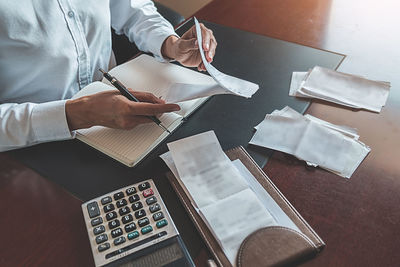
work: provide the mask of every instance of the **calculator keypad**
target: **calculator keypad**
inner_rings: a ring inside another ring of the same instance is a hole
[[[82,205],[82,208],[86,214],[85,218],[90,218],[86,224],[88,229],[89,237],[93,236],[91,243],[96,265],[101,265],[106,262],[111,262],[112,257],[119,255],[120,251],[126,251],[136,247],[135,243],[137,242],[139,246],[143,244],[148,240],[155,240],[159,238],[166,237],[170,231],[172,236],[177,234],[175,227],[164,227],[168,225],[169,216],[165,216],[166,209],[152,181],[149,180],[144,182],[118,190],[89,202]],[[97,264],[98,260],[102,263]]]

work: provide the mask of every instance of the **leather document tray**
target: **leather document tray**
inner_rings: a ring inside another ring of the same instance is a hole
[[[282,266],[291,265],[302,262],[315,256],[324,248],[325,244],[321,239],[301,216],[249,155],[242,146],[226,151],[227,156],[232,160],[240,159],[241,161],[276,202],[300,230],[299,232],[289,228],[278,226],[271,226],[260,229],[249,235],[242,243],[239,250],[236,261],[236,266]],[[203,220],[193,207],[187,195],[173,174],[170,171],[167,176],[171,184],[196,227],[214,258],[217,264],[221,266],[232,266],[219,244]]]

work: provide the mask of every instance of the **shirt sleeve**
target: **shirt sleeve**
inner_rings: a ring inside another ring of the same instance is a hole
[[[113,27],[117,34],[124,34],[128,37],[130,41],[135,43],[139,49],[146,52],[151,52],[159,61],[165,61],[161,54],[161,46],[167,37],[173,35],[178,36],[175,32],[172,25],[158,13],[156,8],[151,0],[110,0],[111,20],[111,26]]]
[[[5,151],[35,144],[43,142],[70,139],[74,137],[74,133],[71,133],[68,127],[65,111],[65,106],[66,100],[59,100],[40,104],[28,103],[19,104],[11,103],[0,104],[0,151]]]

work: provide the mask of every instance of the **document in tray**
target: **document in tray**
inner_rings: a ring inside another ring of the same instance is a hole
[[[287,107],[280,111],[276,111],[271,114],[267,114],[264,120],[256,127],[257,131],[249,143],[255,145],[270,148],[294,155],[300,159],[307,161],[309,165],[315,166],[319,166],[346,178],[350,178],[352,174],[370,151],[369,147],[358,140],[359,137],[355,130],[348,127],[335,125],[329,123],[308,115],[304,116]]]
[[[290,96],[317,98],[354,108],[365,109],[376,112],[380,112],[381,109],[385,104],[388,97],[390,87],[390,83],[370,80],[357,76],[339,72],[321,67],[317,66],[308,72],[293,72],[289,94]]]
[[[210,131],[167,144],[171,151],[161,156],[173,172],[194,206],[217,240],[230,262],[234,265],[237,253],[241,243],[251,233],[260,228],[273,225],[282,225],[297,230],[296,226],[268,194],[240,161],[232,163],[222,150],[214,133]]]
[[[167,144],[176,167],[180,178],[190,193],[198,208],[212,204],[228,196],[241,191],[247,188],[247,184],[241,176],[239,172],[233,167],[231,162],[226,156],[222,150],[216,137],[213,131],[189,137]]]

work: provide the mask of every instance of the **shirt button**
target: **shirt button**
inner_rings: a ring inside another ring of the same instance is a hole
[[[74,12],[73,11],[69,11],[68,14],[69,17],[72,18],[74,17]]]

